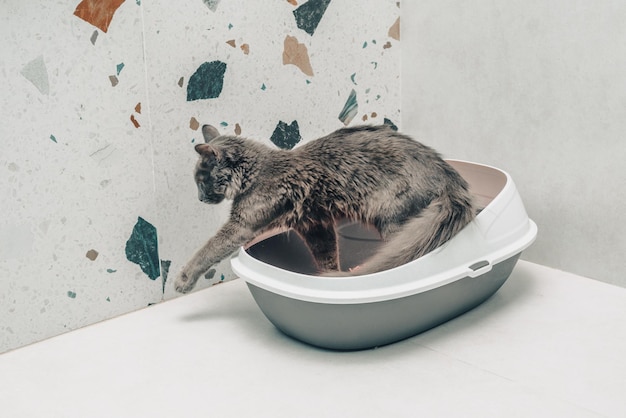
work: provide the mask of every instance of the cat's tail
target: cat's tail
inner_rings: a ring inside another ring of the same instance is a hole
[[[361,275],[379,272],[399,266],[414,260],[437,248],[449,240],[474,219],[475,213],[471,197],[468,192],[462,193],[456,192],[447,193],[435,199],[415,217],[409,219],[398,231],[388,238],[387,242],[369,259],[360,266],[352,271],[348,275]]]

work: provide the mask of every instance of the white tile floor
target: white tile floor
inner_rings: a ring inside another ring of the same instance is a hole
[[[316,349],[284,337],[262,316],[241,280],[231,282],[5,354],[0,357],[0,415],[4,417],[440,417],[626,417],[626,290],[522,261],[507,282],[491,299],[472,311],[437,328],[413,338],[375,350],[341,353]]]

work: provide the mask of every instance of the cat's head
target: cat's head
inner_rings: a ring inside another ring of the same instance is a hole
[[[223,137],[215,127],[208,125],[203,125],[202,130],[205,143],[196,145],[195,149],[200,157],[196,166],[194,175],[198,190],[198,197],[201,202],[212,204],[216,204],[226,199],[232,199],[239,190],[241,181],[238,172],[238,153],[237,138],[231,137]]]

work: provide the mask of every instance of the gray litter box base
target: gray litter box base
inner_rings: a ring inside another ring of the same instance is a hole
[[[497,264],[488,272],[475,278],[465,277],[448,284],[417,294],[387,301],[357,304],[327,304],[304,301],[287,297],[270,292],[252,284],[247,284],[257,304],[268,319],[285,334],[296,339],[315,346],[336,350],[358,350],[376,347],[392,343],[418,334],[456,317],[479,305],[495,293],[509,277],[520,255],[519,253]]]

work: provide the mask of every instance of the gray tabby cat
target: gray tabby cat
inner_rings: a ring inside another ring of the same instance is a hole
[[[223,136],[212,126],[204,125],[202,130],[206,143],[196,145],[195,149],[200,157],[195,170],[199,200],[214,205],[226,199],[232,200],[230,218],[212,238],[191,258],[177,278],[175,285],[177,292],[188,293],[200,277],[214,265],[263,232],[276,228],[293,228],[309,246],[321,272],[327,275],[368,274],[392,268],[416,259],[442,245],[473,219],[474,209],[466,181],[432,149],[386,126],[366,126],[342,129],[289,151],[270,148],[260,143],[239,137]],[[376,226],[385,242],[378,252],[352,273],[339,273],[335,220],[347,218]]]

